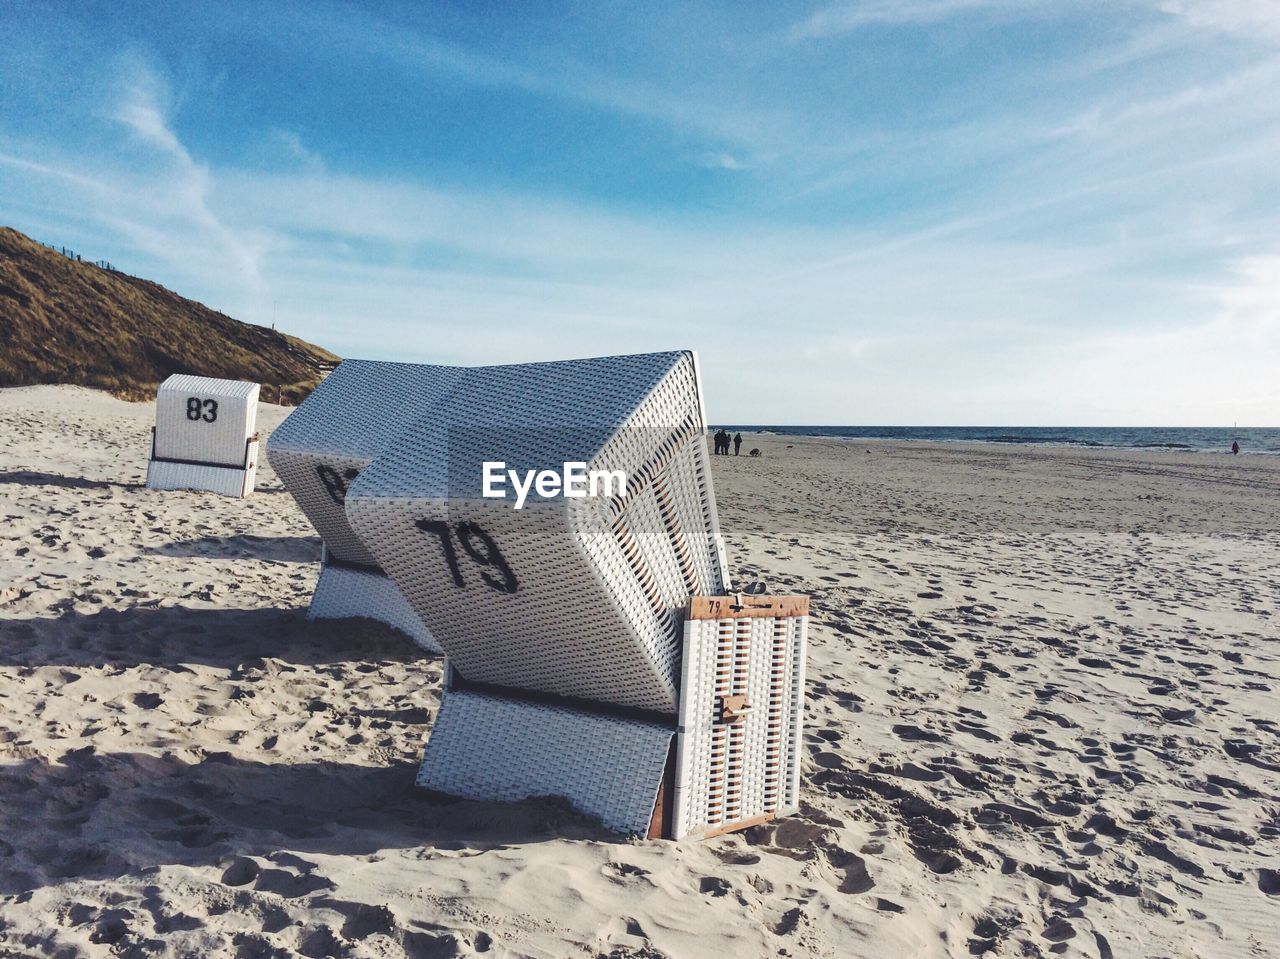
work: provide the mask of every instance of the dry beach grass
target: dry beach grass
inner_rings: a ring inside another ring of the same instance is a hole
[[[0,226],[0,386],[70,383],[106,390],[128,399],[154,398],[156,385],[175,372],[262,382],[264,397],[299,403],[340,358],[319,347],[265,327],[244,323],[146,280],[62,255],[9,227]]]
[[[1280,521],[1280,458],[749,438],[765,455],[715,460],[717,488],[735,574],[814,596],[804,810],[790,820],[702,843],[619,842],[554,801],[511,807],[430,800],[412,787],[415,765],[437,704],[441,667],[392,631],[369,624],[306,624],[319,542],[267,468],[250,501],[142,489],[151,407],[68,386],[0,391],[0,939],[0,955],[623,956],[1280,956]],[[287,411],[262,406],[260,424],[268,431]]]

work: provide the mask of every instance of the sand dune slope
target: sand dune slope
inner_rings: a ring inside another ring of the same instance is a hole
[[[249,501],[142,489],[151,408],[68,386],[0,391],[0,904],[0,956],[800,956],[1280,956],[1280,463],[1269,459],[752,439],[764,458],[716,459],[718,490],[736,572],[815,597],[804,810],[798,817],[706,843],[620,842],[554,801],[512,807],[428,800],[411,783],[438,700],[441,666],[392,631],[370,624],[308,625],[303,618],[320,546],[268,467]],[[285,412],[264,405],[259,423],[269,430]]]

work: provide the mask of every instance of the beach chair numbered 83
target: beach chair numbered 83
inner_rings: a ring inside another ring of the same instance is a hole
[[[259,384],[174,373],[162,383],[157,391],[156,412],[146,484],[149,488],[165,490],[187,489],[208,491],[242,498],[254,491],[259,444],[256,423]]]

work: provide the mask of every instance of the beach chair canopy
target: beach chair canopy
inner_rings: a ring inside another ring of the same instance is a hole
[[[352,529],[429,627],[457,676],[470,683],[672,715],[678,710],[681,614],[692,594],[721,594],[727,578],[704,437],[705,427],[696,357],[687,351],[466,369],[454,373],[446,392],[396,435],[346,490],[346,515]],[[504,497],[486,496],[486,462],[524,477],[544,471],[563,474],[566,464],[583,464],[587,473],[624,475],[626,488],[582,497],[530,495],[518,510],[512,481],[500,484]]]

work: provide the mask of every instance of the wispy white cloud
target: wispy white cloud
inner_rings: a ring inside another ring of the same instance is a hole
[[[187,168],[195,168],[195,164],[169,127],[166,116],[170,108],[168,101],[170,97],[168,83],[137,53],[121,54],[117,61],[118,72],[114,114],[116,119],[127,126],[142,140],[158,150],[169,154]]]
[[[1208,331],[1212,334],[1221,334],[1252,348],[1266,347],[1280,353],[1280,254],[1248,256],[1235,263],[1229,272],[1234,281],[1209,290],[1221,307]],[[1280,375],[1271,378],[1276,389],[1280,391]]]
[[[1025,12],[1037,0],[859,0],[859,2],[844,3],[823,7],[792,27],[791,37],[798,40],[827,38],[849,33],[875,25],[931,24],[972,12],[997,8],[1016,9]]]
[[[248,291],[260,296],[266,291],[256,252],[241,234],[225,225],[209,204],[213,178],[208,167],[196,161],[171,127],[169,115],[173,99],[166,77],[137,51],[129,51],[115,61],[115,81],[108,108],[111,116],[132,134],[148,183],[134,183],[126,195],[145,199],[136,217],[121,209],[116,215],[126,224],[130,224],[133,238],[166,254],[216,259],[222,253]]]
[[[1026,18],[1048,12],[1062,13],[1062,9],[1042,0],[854,0],[821,7],[791,27],[790,36],[797,40],[831,38],[878,25],[929,25],[972,14],[994,13],[1017,18]],[[1112,4],[1113,10],[1169,14],[1194,27],[1226,32],[1253,39],[1280,40],[1280,4],[1273,0],[1129,0],[1123,4]]]
[[[729,153],[721,152],[717,153],[703,153],[698,159],[699,164],[707,169],[735,172],[741,172],[750,168],[748,163]]]
[[[1157,0],[1158,8],[1182,19],[1193,26],[1226,32],[1257,40],[1280,41],[1280,3],[1275,0]]]
[[[111,188],[106,182],[92,178],[74,170],[66,169],[28,158],[0,152],[0,163],[20,171],[56,181],[62,181],[66,184],[96,194],[100,197],[105,196]]]
[[[252,19],[257,27],[277,31],[286,42],[304,43],[311,53],[321,49],[344,56],[357,55],[425,75],[446,75],[471,85],[517,90],[556,100],[595,108],[622,116],[689,131],[736,146],[739,153],[775,141],[771,131],[787,121],[786,113],[756,104],[748,109],[736,109],[722,96],[700,96],[685,88],[599,68],[560,50],[557,56],[524,61],[482,52],[421,31],[408,30],[367,9],[329,3],[313,3],[286,12],[254,11]]]
[[[1269,253],[1244,257],[1229,267],[1228,280],[1215,286],[1189,289],[1187,294],[1204,302],[1206,309],[1192,314],[1196,318],[1165,322],[1163,329],[1138,333],[1124,329],[1099,333],[1066,347],[1060,380],[1063,388],[1072,390],[1099,422],[1127,422],[1134,425],[1179,423],[1224,426],[1237,422],[1244,426],[1275,426],[1280,405],[1280,335],[1280,255]]]
[[[1196,126],[1195,135],[1204,147],[1203,134],[1207,125],[1221,123],[1235,117],[1263,117],[1280,113],[1280,102],[1270,102],[1265,96],[1280,84],[1280,59],[1267,59],[1203,82],[1186,82],[1173,89],[1139,99],[1111,96],[1092,105],[1062,125],[1046,131],[1046,139],[1080,135],[1093,138],[1117,136],[1131,140],[1135,134],[1155,128],[1161,136],[1167,136],[1170,123],[1189,120]],[[1206,144],[1216,150],[1221,144]]]
[[[278,157],[283,159],[285,166],[296,166],[309,173],[323,173],[325,169],[324,161],[318,153],[308,148],[297,133],[279,128],[269,131],[266,138],[268,148]]]

